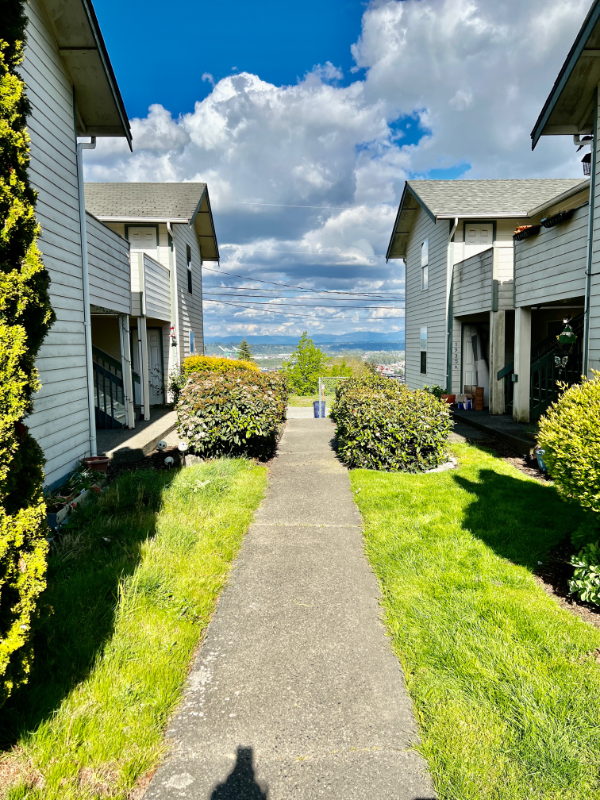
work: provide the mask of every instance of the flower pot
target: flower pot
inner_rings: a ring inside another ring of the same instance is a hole
[[[453,394],[442,394],[440,399],[444,400],[449,404],[454,404],[455,402],[455,397],[457,397]]]
[[[88,469],[92,471],[101,472],[105,473],[107,471],[109,462],[109,456],[92,456],[81,459],[81,463]]]

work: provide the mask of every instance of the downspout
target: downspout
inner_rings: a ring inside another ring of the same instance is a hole
[[[84,326],[86,357],[87,387],[90,436],[90,456],[97,456],[94,386],[90,298],[86,215],[85,204],[82,150],[87,149],[96,149],[96,137],[92,135],[90,143],[77,143],[77,152],[78,195],[82,264],[82,279],[84,314]]]
[[[598,92],[598,87],[595,92],[594,107],[594,124],[591,168],[588,232],[587,262],[585,292],[585,304],[583,354],[583,362],[582,371],[585,376],[588,371],[590,306],[592,262],[593,258],[594,209],[595,205],[596,156],[597,140]]]
[[[454,246],[453,239],[455,233],[460,219],[456,216],[449,235],[447,251],[447,275],[446,298],[446,327],[447,331],[446,342],[446,382],[446,392],[451,393],[452,387],[450,383],[450,374],[451,350],[450,341],[452,334],[452,321],[450,305],[450,300],[452,291],[453,275]]]
[[[175,245],[173,231],[170,222],[166,222],[166,226],[170,238],[169,261],[171,273],[171,293],[172,323],[175,331],[176,343],[176,366],[178,369],[181,365],[180,352],[180,332],[179,328],[178,295],[177,268]]]

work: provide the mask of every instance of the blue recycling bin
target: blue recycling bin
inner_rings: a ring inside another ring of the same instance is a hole
[[[326,418],[326,405],[325,401],[314,401],[313,405],[314,411],[314,418]]]

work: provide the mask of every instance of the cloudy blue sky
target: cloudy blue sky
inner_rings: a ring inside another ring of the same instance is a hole
[[[223,299],[223,292],[237,293],[236,306],[205,302],[206,335],[279,334],[402,330],[403,268],[397,260],[386,265],[384,256],[404,181],[412,177],[451,178],[574,177],[582,171],[569,137],[545,138],[532,154],[529,133],[590,5],[589,0],[422,0],[323,0],[201,3],[185,0],[170,5],[154,0],[95,0],[95,6],[134,131],[133,154],[118,140],[102,140],[97,150],[86,154],[88,181],[208,181],[222,258],[219,273],[205,272],[205,298]],[[256,279],[331,293],[318,296],[252,281]],[[331,309],[333,291],[358,292]],[[252,290],[219,287],[262,287],[263,297],[248,298]]]

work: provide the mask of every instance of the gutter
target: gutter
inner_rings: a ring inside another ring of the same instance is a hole
[[[452,333],[452,322],[450,314],[450,299],[452,290],[453,272],[454,244],[453,240],[459,221],[459,217],[454,217],[454,222],[449,234],[447,250],[447,275],[446,298],[446,326],[447,332],[445,348],[446,376],[446,390],[451,393],[450,376],[450,340]]]
[[[171,305],[172,323],[174,328],[176,341],[176,365],[178,369],[181,365],[181,360],[180,355],[181,351],[178,304],[178,289],[177,272],[176,251],[173,231],[171,225],[171,221],[166,221],[167,230],[170,237],[169,260],[171,271]]]
[[[86,357],[87,389],[90,437],[90,456],[96,456],[97,452],[93,368],[91,318],[88,253],[83,168],[83,149],[96,149],[96,137],[92,135],[90,143],[77,143],[77,152],[78,195],[82,266],[82,277],[84,316],[84,326]]]
[[[589,206],[588,235],[587,249],[584,320],[583,363],[582,367],[584,375],[587,375],[588,369],[589,343],[590,311],[591,281],[593,254],[594,222],[594,215],[596,180],[597,152],[598,142],[597,138],[598,128],[597,120],[598,116],[598,88],[594,95],[594,125],[590,183]]]

